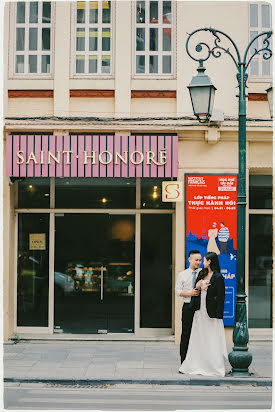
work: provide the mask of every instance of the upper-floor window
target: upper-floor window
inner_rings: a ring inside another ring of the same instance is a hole
[[[135,50],[134,73],[137,75],[169,75],[173,74],[173,44],[174,40],[173,19],[173,1],[152,1],[148,0],[142,1],[135,1]]]
[[[259,34],[263,32],[269,31],[271,27],[271,8],[269,4],[261,3],[251,3],[250,6],[250,41],[254,38]],[[270,77],[272,69],[271,60],[264,60],[261,53],[255,56],[254,57],[250,64],[250,75],[260,77]],[[250,53],[252,54],[255,52],[255,48],[261,48],[266,46],[263,45],[264,35],[254,42],[250,49]]]
[[[75,24],[74,47],[74,63],[73,74],[96,75],[108,75],[112,74],[112,16],[112,1],[78,1],[75,6]]]
[[[48,1],[40,2],[32,1],[30,2],[19,2],[15,3],[15,33],[14,74],[51,74],[52,58],[52,4]]]

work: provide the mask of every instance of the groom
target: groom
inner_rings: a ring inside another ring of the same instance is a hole
[[[187,353],[188,347],[191,331],[194,314],[194,310],[192,309],[190,304],[192,296],[198,296],[201,292],[195,288],[197,275],[200,270],[199,268],[201,264],[202,258],[201,254],[199,250],[191,250],[188,256],[189,268],[179,273],[177,279],[175,288],[175,292],[177,296],[182,296],[184,303],[182,309],[182,333],[181,338],[180,349],[181,363],[184,361]]]

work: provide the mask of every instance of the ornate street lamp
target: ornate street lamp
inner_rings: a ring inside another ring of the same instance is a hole
[[[249,367],[252,361],[252,356],[248,351],[247,345],[249,340],[247,320],[245,284],[245,222],[246,200],[246,93],[245,93],[248,76],[247,71],[249,65],[254,56],[261,53],[264,60],[270,59],[272,55],[270,47],[270,39],[272,31],[264,32],[256,36],[247,46],[243,59],[241,59],[240,53],[234,41],[225,32],[210,28],[201,28],[192,32],[188,37],[186,44],[186,49],[189,56],[194,60],[199,62],[201,68],[204,61],[212,57],[219,58],[223,52],[227,54],[232,58],[237,70],[237,77],[239,92],[238,131],[238,140],[239,146],[237,208],[237,283],[236,306],[233,339],[234,344],[233,350],[229,355],[229,361],[232,367],[232,374],[236,376],[250,376]],[[211,32],[214,38],[214,44],[212,48],[204,42],[198,43],[195,48],[196,53],[206,52],[205,57],[196,58],[189,50],[189,42],[191,37],[200,32],[206,32]],[[193,94],[192,103],[195,115],[199,117],[199,109],[195,107],[195,102],[198,101],[198,96],[203,87],[198,85],[194,95],[194,85],[192,90]],[[221,37],[229,40],[233,47],[232,54],[229,48],[222,47],[221,42]],[[257,48],[257,39],[262,38],[262,48]],[[209,117],[209,111],[204,118]],[[206,100],[203,94],[202,99]],[[192,83],[189,86],[189,90]]]
[[[266,91],[267,92],[267,96],[269,105],[269,107],[271,118],[273,118],[273,91],[272,82]]]
[[[199,67],[197,68],[198,74],[192,78],[192,80],[188,87],[195,116],[197,117],[200,123],[204,123],[208,122],[211,116],[213,107],[215,92],[216,88],[212,83],[209,77],[204,73],[206,69],[203,66],[203,62],[201,59]]]

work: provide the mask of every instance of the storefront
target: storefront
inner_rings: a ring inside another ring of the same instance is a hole
[[[177,177],[177,136],[123,136],[118,139],[111,135],[100,136],[88,135],[83,136],[9,135],[7,139],[7,172],[15,192],[15,256],[18,265],[15,271],[16,309],[14,313],[15,333],[50,334],[79,334],[133,333],[137,336],[149,336],[171,335],[173,331],[174,281],[174,232],[175,208],[171,202],[161,202],[161,181],[172,180]]]

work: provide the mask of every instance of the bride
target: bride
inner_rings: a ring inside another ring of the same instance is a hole
[[[225,367],[224,358],[227,358],[227,353],[223,320],[225,292],[224,279],[220,272],[220,268],[217,254],[213,252],[207,252],[204,256],[204,267],[200,272],[197,279],[196,288],[201,290],[200,296],[192,297],[195,312],[192,327],[187,355],[179,370],[180,373],[197,374],[208,376],[225,376]]]

